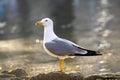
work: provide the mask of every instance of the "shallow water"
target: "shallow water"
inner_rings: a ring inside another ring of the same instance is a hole
[[[119,11],[119,0],[114,1],[112,0],[91,0],[87,1],[81,0],[73,0],[75,1],[70,0],[69,2],[66,0],[57,1],[55,0],[35,0],[37,1],[31,0],[1,0],[0,3],[0,22],[1,20],[0,27],[0,70],[13,69],[18,68],[22,68],[26,70],[30,75],[34,75],[40,73],[47,73],[53,71],[57,71],[59,70],[59,66],[58,59],[52,57],[47,54],[46,53],[43,49],[42,45],[43,33],[43,27],[35,27],[34,23],[38,20],[40,20],[45,17],[49,17],[53,19],[55,24],[55,33],[61,37],[69,39],[73,41],[83,47],[90,49],[96,50],[100,47],[102,54],[105,54],[102,56],[96,57],[77,57],[73,59],[67,59],[65,60],[66,64],[66,72],[80,72],[84,74],[104,73],[105,72],[119,72],[120,68],[120,64],[118,64],[120,60],[119,57],[120,39],[119,32],[120,34],[119,20],[120,22],[119,16],[120,18]]]

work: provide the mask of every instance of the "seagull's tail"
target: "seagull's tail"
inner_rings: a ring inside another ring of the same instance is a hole
[[[88,52],[85,54],[73,54],[76,56],[96,56],[103,55],[99,53],[101,52],[89,50],[85,50]]]

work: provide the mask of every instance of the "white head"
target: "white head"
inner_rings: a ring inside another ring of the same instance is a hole
[[[45,27],[52,25],[53,25],[53,21],[49,18],[45,18],[40,21],[38,21],[34,24],[37,25],[43,25]]]
[[[49,18],[45,18],[40,21],[38,21],[34,24],[37,25],[43,25],[45,29],[44,30],[44,42],[48,42],[56,38],[57,38],[57,37],[54,32],[53,29],[53,21]]]

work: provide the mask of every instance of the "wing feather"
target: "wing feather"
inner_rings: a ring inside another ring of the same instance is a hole
[[[88,51],[81,49],[83,48],[78,48],[79,46],[72,42],[64,39],[55,39],[50,42],[45,43],[45,47],[51,52],[54,54],[61,56],[70,55],[72,56],[73,55],[77,53],[82,54],[86,54],[87,52]]]

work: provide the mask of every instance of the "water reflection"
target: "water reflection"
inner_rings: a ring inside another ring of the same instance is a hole
[[[30,19],[30,8],[29,1],[27,0],[17,0],[17,5],[18,9],[17,9],[19,21],[18,20],[19,28],[18,26],[19,30],[19,35],[23,36],[27,36],[32,34],[33,30],[32,32],[32,28],[31,24],[32,26]],[[29,28],[28,29],[28,27],[29,27]]]
[[[74,28],[72,24],[73,20],[74,20],[73,5],[73,0],[68,0],[70,1],[65,0],[55,1],[57,0],[52,0],[51,3],[51,5],[54,4],[56,5],[53,5],[54,7],[51,13],[51,17],[52,15],[55,21],[55,27],[56,25],[55,30],[55,32],[60,36],[65,37],[71,40],[75,40],[73,38],[73,34]]]
[[[4,20],[6,19],[5,16],[6,18],[5,13],[6,15],[5,11],[5,7],[3,3],[2,2],[1,0],[0,2],[0,22],[6,21]]]

